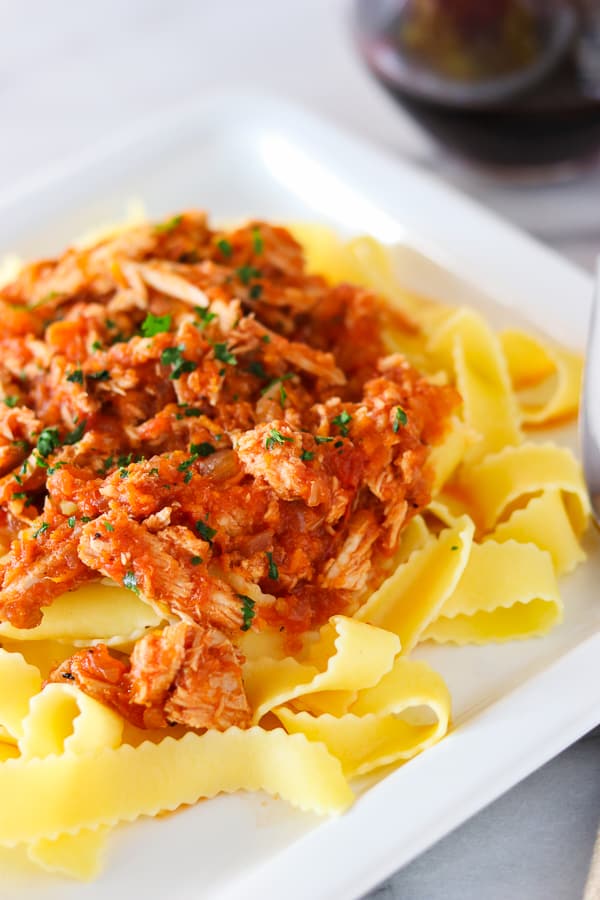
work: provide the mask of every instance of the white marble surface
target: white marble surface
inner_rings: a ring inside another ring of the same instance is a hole
[[[360,65],[349,36],[349,0],[115,0],[21,0],[17,3],[0,0],[0,189],[28,177],[31,172],[81,150],[133,120],[168,108],[172,103],[230,86],[254,86],[300,101],[374,141],[431,168],[588,268],[600,249],[600,169],[572,181],[543,187],[499,187],[452,167],[380,91]],[[600,735],[598,731],[557,758],[381,886],[372,896],[415,900],[579,900],[600,809]]]

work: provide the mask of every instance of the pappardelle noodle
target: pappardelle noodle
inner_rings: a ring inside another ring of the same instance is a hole
[[[579,465],[569,449],[535,438],[535,428],[562,422],[577,413],[582,360],[574,353],[514,330],[496,334],[476,311],[415,296],[401,287],[388,250],[367,236],[345,242],[320,225],[281,227],[257,220],[229,230],[211,228],[204,213],[186,212],[159,223],[140,223],[74,246],[55,259],[26,264],[0,291],[0,523],[3,548],[0,601],[0,846],[24,845],[31,863],[84,880],[98,873],[103,846],[113,826],[226,792],[260,789],[323,815],[341,813],[353,802],[352,778],[411,759],[446,735],[452,702],[442,677],[410,653],[422,641],[462,645],[542,636],[562,620],[558,579],[585,559],[580,540],[590,514]]]

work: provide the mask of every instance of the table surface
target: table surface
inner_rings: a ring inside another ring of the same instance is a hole
[[[20,0],[19,4],[0,0],[0,119],[4,122],[0,151],[0,189],[28,177],[34,171],[85,148],[140,117],[166,110],[173,103],[233,86],[257,87],[302,102],[342,125],[430,169],[590,269],[600,248],[600,167],[572,179],[546,186],[499,186],[448,161],[373,83],[357,59],[350,37],[350,0],[178,0],[177,4],[158,0],[106,0],[76,4],[73,0]],[[419,900],[580,900],[600,811],[600,730],[596,730],[436,845],[373,892],[372,897]]]

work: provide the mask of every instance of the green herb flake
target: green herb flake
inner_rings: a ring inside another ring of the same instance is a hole
[[[167,314],[163,316],[156,316],[149,312],[141,326],[141,330],[144,337],[150,338],[158,334],[169,332],[172,324],[172,314]]]
[[[97,372],[89,373],[87,377],[91,380],[98,381],[98,382],[110,380],[110,375],[109,371],[105,369],[106,370],[101,370]]]
[[[86,524],[93,520],[91,519],[94,517],[86,516],[82,516],[81,521],[85,524]]]
[[[116,328],[117,326],[116,322],[110,319],[106,319],[105,321],[105,325],[107,329],[112,330]]]
[[[201,520],[198,520],[195,527],[202,539],[208,542],[208,543],[212,543],[213,538],[216,536],[216,530],[212,528],[205,522]]]
[[[250,287],[249,294],[250,298],[257,300],[261,297],[263,289],[261,284],[254,284]],[[268,338],[268,335],[264,336]]]
[[[237,359],[233,353],[229,351],[227,344],[223,342],[224,343],[217,343],[213,344],[213,350],[215,359],[232,366],[237,366]]]
[[[137,583],[137,577],[134,571],[127,571],[123,579],[123,586],[133,591],[137,595],[139,596],[139,589]]]
[[[195,555],[191,557],[190,561],[191,565],[196,566],[200,565],[203,561],[202,557]]]
[[[5,405],[9,408],[13,408],[18,405],[19,399],[16,395],[12,395],[5,396],[3,401]]]
[[[82,437],[84,433],[87,422],[84,420],[78,424],[75,429],[74,429],[65,436],[63,440],[63,444],[68,445],[73,445],[79,442]]]
[[[457,545],[452,545],[450,549],[452,550],[450,551],[457,551],[459,550],[459,546]]]
[[[184,410],[184,416],[190,418],[195,418],[200,417],[202,413],[201,410],[194,408],[190,408]]]
[[[49,523],[45,522],[42,522],[42,523],[38,529],[34,532],[33,537],[35,539],[36,539],[42,534],[50,528]]]
[[[195,307],[195,313],[201,321],[195,324],[202,330],[211,322],[217,318],[216,313],[210,311],[209,309],[201,307]]]
[[[279,573],[277,565],[274,561],[272,552],[266,552],[266,556],[268,561],[268,577],[272,580],[279,580]]]
[[[182,223],[183,219],[182,215],[176,215],[162,223],[159,223],[154,226],[154,231],[160,234],[169,233],[176,229]]]
[[[332,437],[316,435],[315,434],[314,439],[317,444],[321,444],[328,443],[332,442],[335,439]]]
[[[162,351],[160,359],[161,364],[166,365],[172,365],[173,368],[169,376],[170,380],[177,380],[182,374],[192,372],[197,368],[197,363],[183,358],[182,353],[185,349],[185,345],[179,345],[174,347],[169,347]]]
[[[294,377],[294,373],[287,373],[282,376],[272,379],[265,387],[261,389],[261,396],[265,395],[275,387],[275,386],[280,385],[285,381],[290,379]]]
[[[252,227],[252,234],[253,250],[255,255],[259,255],[263,253],[264,247],[264,241],[261,233],[259,227]]]
[[[48,456],[54,451],[60,447],[60,440],[57,427],[45,427],[40,433],[37,440],[36,449],[39,455],[44,458]]]
[[[103,521],[103,525],[106,531],[109,532],[114,532],[114,527],[111,523],[107,521]]]
[[[266,379],[268,377],[266,372],[261,362],[259,361],[251,361],[248,366],[247,371],[251,374],[258,378],[262,379]]]
[[[349,433],[349,429],[348,424],[352,421],[352,417],[345,409],[341,413],[332,419],[332,424],[338,427],[342,436],[346,437]]]
[[[295,439],[284,435],[276,429],[272,428],[269,435],[265,441],[265,447],[270,450],[275,446],[281,446],[287,443],[293,443]]]
[[[255,601],[246,595],[238,594],[238,598],[242,601],[242,606],[241,608],[243,623],[240,630],[244,631],[248,631],[250,628],[255,615]]]
[[[216,448],[208,442],[201,442],[196,444],[194,443],[190,444],[190,449],[191,453],[199,457],[203,457],[204,458],[209,456],[216,452]]]
[[[92,344],[92,349],[93,351],[97,351],[102,349],[102,344],[99,340],[95,340]]]
[[[226,239],[225,238],[217,240],[216,244],[218,248],[221,252],[224,257],[228,259],[232,256],[233,250],[231,243]]]
[[[21,491],[17,492],[12,493],[12,499],[26,499],[29,497],[28,496],[27,492]]]
[[[393,424],[393,429],[394,433],[398,433],[400,426],[404,426],[408,423],[408,418],[406,412],[400,407],[396,407],[395,416]]]
[[[81,368],[74,369],[74,371],[67,375],[66,379],[68,382],[82,384],[84,383],[84,377],[83,372]]]
[[[67,523],[70,528],[74,528],[76,523],[76,517],[74,516],[70,516],[67,521]]]
[[[315,455],[314,451],[311,451],[303,450],[300,455],[300,459],[303,461],[309,461],[313,460]]]
[[[261,338],[262,342],[266,343],[267,344],[271,342],[270,334],[264,333]]]
[[[248,285],[252,279],[260,277],[261,271],[252,266],[245,265],[236,269],[236,273],[244,285]]]

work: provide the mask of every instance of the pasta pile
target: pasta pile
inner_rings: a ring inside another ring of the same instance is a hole
[[[443,737],[449,728],[451,700],[443,679],[426,664],[409,656],[421,641],[461,644],[522,639],[544,634],[561,621],[563,609],[557,580],[585,559],[580,540],[589,516],[588,502],[578,462],[566,448],[530,440],[524,429],[557,423],[576,415],[581,374],[580,356],[511,330],[497,336],[473,309],[443,307],[407,293],[397,284],[387,251],[369,237],[343,243],[328,230],[298,225],[292,231],[305,248],[310,269],[336,281],[348,281],[376,289],[418,326],[413,333],[387,334],[390,351],[401,352],[420,370],[456,385],[464,403],[444,443],[432,451],[436,495],[428,509],[405,528],[386,580],[352,618],[337,614],[293,656],[288,656],[277,634],[246,634],[242,640],[244,682],[253,715],[252,728],[198,733],[175,728],[167,738],[139,730],[71,684],[41,684],[52,665],[97,640],[123,649],[162,621],[158,613],[133,592],[109,583],[85,586],[54,601],[39,626],[26,630],[0,622],[0,845],[26,845],[30,861],[46,869],[86,880],[98,873],[105,838],[114,825],[226,792],[263,789],[304,810],[330,815],[346,810],[354,800],[349,780],[387,765],[405,762]]]

